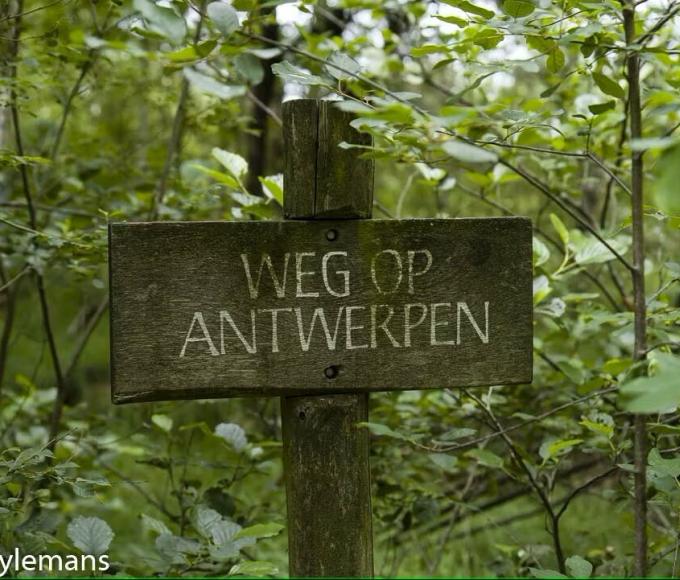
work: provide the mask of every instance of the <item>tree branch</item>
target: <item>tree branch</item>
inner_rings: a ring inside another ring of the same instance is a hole
[[[499,163],[507,167],[532,185],[567,213],[571,217],[587,230],[597,239],[631,272],[634,270],[634,266],[607,242],[597,230],[586,220],[581,217],[562,200],[556,195],[544,184],[535,177],[523,169],[514,165],[503,158],[499,158]]]
[[[553,543],[559,571],[563,574],[566,574],[566,565],[560,537],[559,519],[549,498],[546,492],[536,479],[534,474],[525,461],[512,440],[507,434],[505,430],[492,411],[489,406],[482,401],[475,395],[464,389],[465,394],[476,402],[479,407],[489,419],[500,434],[517,466],[524,472],[530,485],[534,490],[539,499],[543,505],[551,523],[550,532],[553,539]]]
[[[49,448],[51,451],[56,443],[65,392],[65,384],[50,317],[49,309],[43,277],[41,273],[35,271],[35,277],[38,293],[45,335],[48,343],[57,389],[57,394],[50,419],[49,442]],[[17,101],[16,84],[21,26],[21,13],[23,9],[23,0],[18,0],[17,7],[17,14],[14,20],[11,48],[11,76],[14,81],[10,93],[10,108],[14,129],[15,142],[17,154],[22,157],[25,155],[24,150]],[[22,181],[24,195],[29,215],[29,223],[32,230],[37,230],[36,214],[31,192],[26,164],[21,164],[19,168]]]

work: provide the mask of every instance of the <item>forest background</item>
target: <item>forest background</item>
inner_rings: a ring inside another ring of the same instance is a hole
[[[542,577],[651,574],[669,576],[677,572],[680,494],[679,347],[680,211],[680,51],[677,0],[504,0],[354,0],[283,2],[178,0],[1,0],[0,9],[0,541],[3,553],[109,553],[115,572],[140,575],[286,575],[287,557],[279,407],[276,398],[173,402],[115,407],[110,403],[108,361],[107,222],[114,220],[281,219],[282,186],[281,102],[299,96],[329,98],[356,115],[355,128],[373,135],[376,167],[374,216],[383,218],[528,215],[534,223],[535,379],[529,386],[371,394],[370,430],[376,573],[383,575],[516,575]]]

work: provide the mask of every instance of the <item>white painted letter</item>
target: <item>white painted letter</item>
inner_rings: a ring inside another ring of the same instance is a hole
[[[302,287],[302,278],[305,276],[312,276],[317,272],[313,271],[302,271],[302,262],[304,257],[315,257],[315,252],[300,252],[296,254],[296,270],[297,288],[296,297],[301,298],[314,298],[319,296],[319,292],[303,292]]]
[[[274,309],[260,309],[258,312],[271,313],[272,327],[272,353],[279,352],[278,339],[278,312],[292,312],[292,308],[276,308]]]
[[[433,262],[432,255],[428,249],[422,250],[408,251],[408,290],[409,294],[414,294],[414,288],[413,279],[418,276],[421,276],[430,270]],[[414,269],[415,254],[424,254],[426,258],[426,264],[422,270],[416,272]]]
[[[424,304],[417,303],[413,304],[410,303],[405,305],[404,311],[405,313],[405,323],[404,346],[407,347],[411,347],[411,331],[424,322],[427,315],[428,307]],[[410,315],[412,307],[417,307],[421,309],[421,316],[416,322],[412,324]]]
[[[241,258],[244,267],[244,271],[246,276],[251,299],[258,298],[261,279],[264,266],[266,264],[273,283],[276,294],[279,299],[285,297],[285,288],[287,276],[287,271],[290,254],[286,253],[284,257],[284,265],[282,278],[279,279],[273,267],[271,256],[263,253],[259,269],[256,283],[253,282],[247,254],[241,254]]]
[[[220,310],[221,351],[225,355],[224,327],[224,320],[228,322],[232,329],[243,345],[248,353],[253,354],[257,353],[256,342],[256,331],[255,310],[251,310],[252,343],[248,344],[243,335],[236,325],[233,319],[227,310]]]
[[[396,292],[400,285],[403,277],[403,267],[401,258],[397,250],[387,249],[376,254],[373,258],[371,264],[371,277],[374,285],[380,294],[390,294]],[[398,276],[393,288],[388,291],[384,291],[377,281],[376,268],[376,261],[381,254],[387,254],[393,256],[398,267]]]
[[[437,309],[441,307],[451,308],[451,303],[435,303],[430,306],[431,310],[430,344],[434,346],[443,346],[454,345],[457,343],[453,340],[447,340],[441,341],[436,338],[437,327],[450,326],[448,321],[436,321]]]
[[[352,345],[352,330],[360,330],[365,327],[362,325],[352,325],[351,316],[352,318],[352,312],[356,310],[365,310],[365,307],[361,306],[349,306],[345,308],[346,318],[346,349],[350,350],[368,348],[368,344]]]
[[[381,304],[379,305],[371,305],[371,348],[377,348],[377,329],[381,329],[386,335],[393,346],[398,348],[401,346],[393,336],[387,327],[387,325],[391,320],[394,313],[394,307],[387,305]],[[382,307],[388,309],[388,315],[380,324],[376,325],[377,309]]]
[[[211,338],[207,328],[202,314],[199,310],[194,313],[190,327],[186,335],[183,347],[179,356],[181,358],[185,356],[186,349],[189,343],[198,342],[206,342],[212,356],[218,356],[220,353],[216,348]],[[204,336],[195,338],[191,337],[196,321],[198,323]]]
[[[329,350],[335,350],[341,318],[345,307],[343,306],[339,308],[337,316],[333,335],[331,335],[323,308],[319,307],[314,309],[307,334],[307,338],[305,338],[303,325],[301,308],[295,308],[300,342],[302,350],[306,352],[310,347],[315,324],[317,317],[319,318],[326,340],[327,346]]]
[[[460,317],[461,310],[465,313],[483,344],[488,344],[489,340],[489,301],[484,302],[485,314],[485,332],[483,333],[474,318],[466,302],[457,302],[457,341],[460,345],[461,339],[461,315]]]
[[[336,252],[329,252],[324,255],[322,261],[322,275],[324,284],[329,294],[336,297],[346,297],[350,295],[350,274],[349,270],[339,270],[334,273],[337,275],[341,275],[344,279],[344,290],[341,292],[337,292],[332,289],[329,284],[327,268],[328,262],[333,256],[343,256],[347,259],[347,252],[343,251],[338,251]]]

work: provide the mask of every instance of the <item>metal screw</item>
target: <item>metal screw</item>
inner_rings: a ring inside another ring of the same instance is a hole
[[[335,229],[328,229],[326,233],[326,239],[329,241],[335,241],[338,237],[338,231]]]
[[[326,378],[331,379],[335,379],[338,375],[338,367],[334,365],[328,367],[324,370],[324,374]]]

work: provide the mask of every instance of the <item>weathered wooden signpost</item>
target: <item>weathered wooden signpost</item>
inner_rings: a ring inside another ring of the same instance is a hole
[[[281,396],[291,576],[369,576],[373,574],[368,432],[356,424],[368,419],[368,391],[527,383],[532,375],[531,224],[524,218],[372,221],[373,161],[358,158],[357,150],[338,148],[340,142],[365,143],[367,138],[349,127],[350,117],[326,101],[301,100],[284,103],[285,176],[285,214],[289,222],[198,222],[114,223],[110,227],[112,399],[116,403],[212,397]]]

